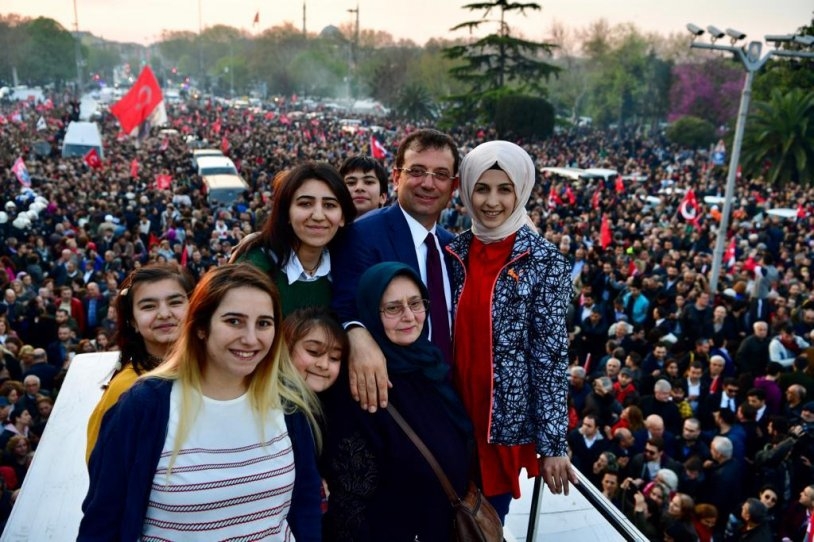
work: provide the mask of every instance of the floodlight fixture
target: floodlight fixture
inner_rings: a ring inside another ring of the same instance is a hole
[[[707,30],[710,34],[713,41],[721,38],[725,36],[725,32],[716,27],[712,25],[707,26]]]
[[[732,44],[740,40],[743,40],[746,36],[746,34],[740,31],[731,28],[727,28],[725,32],[731,38]]]
[[[687,29],[695,38],[704,34],[704,29],[692,23],[688,23],[686,26]]]
[[[767,42],[773,42],[776,46],[782,43],[786,43],[790,42],[794,40],[795,36],[790,34],[783,35],[767,35],[764,37]]]
[[[799,44],[805,46],[810,46],[814,45],[814,35],[794,35],[794,41]]]

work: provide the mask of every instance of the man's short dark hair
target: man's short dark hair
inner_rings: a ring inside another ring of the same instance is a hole
[[[420,152],[428,148],[433,149],[439,149],[450,148],[454,160],[453,167],[453,174],[457,175],[459,169],[461,157],[457,147],[454,141],[449,135],[434,129],[427,128],[414,131],[405,137],[398,147],[395,164],[397,168],[403,167],[405,158],[404,158],[406,151],[410,149]]]
[[[766,397],[766,394],[764,390],[759,388],[750,388],[747,393],[747,397],[755,397],[761,401],[765,401]]]
[[[647,439],[647,443],[652,445],[656,447],[659,452],[663,451],[665,447],[665,442],[663,437],[656,436],[652,436]]]
[[[343,162],[339,170],[340,175],[344,178],[350,172],[359,170],[365,173],[372,171],[378,180],[380,185],[380,194],[388,195],[388,179],[386,171],[382,165],[375,159],[369,156],[361,155],[349,157]]]

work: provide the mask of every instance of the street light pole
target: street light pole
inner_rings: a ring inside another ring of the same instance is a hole
[[[349,13],[355,14],[355,18],[354,37],[351,46],[351,74],[353,81],[353,87],[352,85],[353,92],[349,92],[349,97],[355,98],[356,77],[358,64],[359,33],[359,6],[357,1],[356,8],[347,9],[348,14]]]
[[[74,15],[75,45],[75,58],[77,74],[77,86],[76,90],[77,96],[82,96],[82,67],[83,63],[81,51],[81,44],[79,32],[78,17],[77,5],[76,0],[73,0]]]
[[[704,34],[704,29],[688,23],[687,28],[694,36],[691,48],[731,52],[742,62],[746,70],[746,76],[741,96],[725,192],[725,199],[714,250],[710,282],[710,293],[713,297],[717,293],[732,206],[735,195],[735,185],[739,160],[751,97],[751,90],[755,73],[762,68],[771,56],[806,58],[814,58],[814,53],[781,50],[777,49],[770,51],[761,58],[762,42],[751,41],[746,48],[734,45],[738,41],[745,38],[745,34],[729,28],[724,32],[712,26],[707,29],[712,37],[712,43],[696,42],[695,38]],[[794,41],[796,36],[767,36],[767,41],[773,41],[777,44],[786,41]],[[725,34],[731,38],[731,45],[715,44],[716,40],[722,38]],[[807,41],[797,39],[796,41],[803,43]]]

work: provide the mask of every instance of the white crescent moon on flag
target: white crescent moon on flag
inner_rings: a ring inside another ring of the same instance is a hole
[[[679,211],[683,218],[688,221],[695,221],[697,212],[695,207],[689,205],[690,201],[685,200],[680,203],[679,207]]]

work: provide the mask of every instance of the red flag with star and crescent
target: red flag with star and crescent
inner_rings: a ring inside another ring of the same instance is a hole
[[[89,150],[83,157],[83,161],[92,169],[102,169],[102,162],[98,153],[95,147]]]
[[[145,66],[135,83],[125,96],[110,108],[111,113],[118,119],[123,131],[128,134],[149,119],[153,112],[163,100],[163,96],[156,78],[149,66]]]
[[[699,215],[698,217],[699,211],[698,204],[693,189],[688,189],[683,199],[679,205],[679,212],[685,221],[696,226],[698,225]]]
[[[374,159],[381,160],[386,158],[387,154],[387,149],[381,144],[376,137],[371,135],[370,144],[371,154]]]

